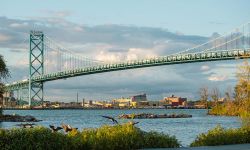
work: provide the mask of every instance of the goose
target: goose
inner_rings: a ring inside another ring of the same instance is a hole
[[[77,130],[79,128],[72,128],[70,125],[62,124],[62,128],[63,128],[65,132],[69,132],[73,130]]]
[[[56,132],[64,128],[61,127],[56,127],[55,129],[55,126],[51,125],[48,126],[51,128],[52,132]]]
[[[108,116],[101,116],[108,119],[112,121],[113,123],[118,124],[118,121],[112,117]]]
[[[30,123],[26,123],[24,124],[17,124],[17,126],[21,126],[23,128],[34,128],[32,127],[36,124]]]

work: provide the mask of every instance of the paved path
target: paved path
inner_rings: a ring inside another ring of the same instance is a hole
[[[175,148],[165,148],[151,149],[152,150],[250,150],[250,144],[239,144],[235,145],[230,145],[216,146],[212,146],[196,147],[191,147]],[[150,150],[150,149],[146,149],[149,150]]]

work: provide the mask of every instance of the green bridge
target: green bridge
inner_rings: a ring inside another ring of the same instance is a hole
[[[73,54],[73,52],[60,47],[48,37],[44,35],[42,31],[31,31],[29,42],[30,47],[29,52],[29,78],[24,80],[11,83],[5,85],[7,92],[15,91],[19,91],[24,89],[29,90],[29,105],[31,105],[31,101],[34,100],[43,101],[43,94],[44,96],[43,87],[44,83],[55,80],[64,79],[79,76],[108,72],[132,69],[149,67],[165,65],[169,65],[189,63],[194,63],[212,61],[216,61],[240,59],[245,59],[250,58],[250,23],[241,26],[243,32],[238,28],[234,31],[225,35],[223,35],[205,43],[183,51],[176,54],[174,54],[147,59],[110,63],[94,60]],[[56,68],[49,70],[52,65],[56,65]],[[249,31],[245,30],[249,27]],[[50,64],[52,60],[54,63]]]
[[[228,51],[224,50],[220,50],[215,52],[195,53],[185,54],[173,55],[161,57],[150,59],[140,60],[136,61],[128,62],[113,64],[107,64],[90,67],[86,68],[82,68],[60,72],[53,73],[39,76],[36,76],[31,79],[31,81],[36,83],[56,80],[85,75],[101,73],[131,69],[150,67],[164,65],[182,64],[185,63],[193,63],[209,61],[219,61],[224,60],[241,59],[250,58],[250,49],[236,49],[234,50]],[[15,82],[11,84],[6,85],[7,89],[10,90],[18,90],[19,88],[28,87],[29,81],[27,80],[29,79],[21,81]]]

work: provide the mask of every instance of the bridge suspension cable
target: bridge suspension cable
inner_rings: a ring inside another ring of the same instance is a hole
[[[209,41],[199,45],[184,50],[174,54],[190,53],[197,52],[204,52],[209,51],[224,50],[242,48],[243,45],[245,48],[249,48],[250,46],[250,22],[246,22],[248,23],[243,24],[236,28],[222,35],[210,40]]]
[[[44,36],[45,42],[44,40],[45,52],[45,57],[44,61],[45,69],[45,74],[51,73],[54,72],[58,72],[76,69],[78,68],[82,68],[94,66],[99,64],[103,64],[104,62],[93,59],[86,57],[85,57],[80,54],[69,50],[65,48],[64,48],[52,40],[47,36]]]

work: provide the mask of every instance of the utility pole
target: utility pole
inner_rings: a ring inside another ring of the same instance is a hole
[[[78,91],[77,93],[77,105],[78,103]]]
[[[82,101],[82,105],[83,109],[85,106],[84,107],[85,103],[85,99],[83,97]]]

